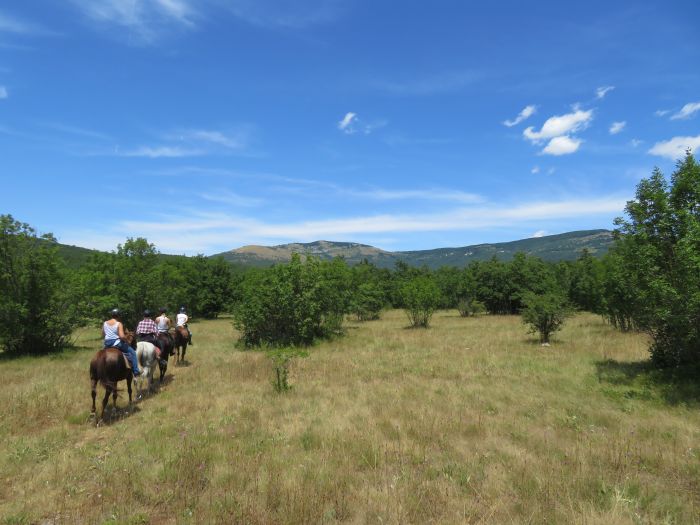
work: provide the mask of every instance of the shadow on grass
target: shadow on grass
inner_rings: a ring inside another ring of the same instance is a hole
[[[629,398],[640,397],[644,398],[644,395],[635,395],[639,392],[651,391],[659,396],[666,403],[672,405],[687,404],[700,405],[700,366],[681,368],[674,368],[660,369],[655,367],[650,360],[627,362],[621,362],[609,359],[595,362],[599,382],[617,386],[630,388],[624,395]]]
[[[101,411],[101,401],[98,403],[97,412],[99,419],[95,420],[93,416],[89,416],[89,421],[100,426],[106,425],[108,426],[119,422],[140,412],[141,408],[136,403],[136,396],[134,392],[134,402],[129,406],[119,406],[115,409],[112,404],[111,396],[103,414]]]

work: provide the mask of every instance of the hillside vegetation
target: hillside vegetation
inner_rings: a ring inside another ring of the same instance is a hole
[[[612,233],[608,230],[585,230],[501,243],[490,243],[458,247],[423,250],[390,252],[366,245],[355,243],[323,241],[317,241],[310,243],[296,243],[273,246],[246,246],[219,254],[227,261],[249,266],[267,266],[281,262],[288,262],[294,253],[301,254],[327,260],[337,257],[343,257],[348,264],[356,264],[365,260],[381,268],[392,268],[400,261],[412,266],[425,266],[434,269],[444,266],[463,267],[475,261],[483,261],[496,257],[503,261],[510,261],[518,252],[539,257],[546,261],[573,261],[580,257],[584,250],[597,256],[604,255],[612,245]]]
[[[541,347],[516,316],[459,317],[455,311],[437,312],[428,330],[409,330],[404,312],[393,310],[378,321],[346,324],[347,336],[311,347],[309,357],[293,360],[289,379],[292,389],[281,396],[273,391],[271,362],[264,352],[238,350],[230,318],[193,324],[197,344],[188,350],[189,366],[170,367],[164,387],[126,411],[125,395],[119,401],[120,411],[111,423],[97,428],[89,419],[88,362],[99,346],[98,330],[79,331],[76,348],[52,356],[5,359],[0,365],[0,514],[6,523],[247,523],[700,523],[700,408],[698,386],[675,382],[646,366],[648,340],[643,335],[616,331],[591,314],[578,314],[556,335],[550,348]]]

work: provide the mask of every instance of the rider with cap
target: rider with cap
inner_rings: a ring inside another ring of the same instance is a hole
[[[144,317],[143,320],[138,323],[136,330],[136,334],[139,341],[149,342],[157,348],[158,358],[162,352],[162,348],[157,336],[158,330],[156,323],[152,319],[152,312],[147,308],[143,313]]]
[[[104,338],[104,348],[115,347],[122,351],[126,356],[131,364],[133,376],[137,376],[141,373],[138,366],[138,362],[135,350],[126,342],[126,338],[121,320],[121,312],[116,308],[111,311],[111,318],[104,322],[102,329],[102,334]]]
[[[176,327],[183,327],[187,330],[188,334],[188,344],[192,346],[192,334],[188,326],[188,322],[189,318],[186,313],[186,310],[184,306],[181,306],[178,313],[176,317]]]

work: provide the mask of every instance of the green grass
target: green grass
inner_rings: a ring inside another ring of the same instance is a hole
[[[278,395],[272,387],[272,363],[264,352],[237,350],[230,319],[195,324],[195,346],[188,348],[189,366],[168,368],[173,378],[157,393],[126,409],[125,395],[121,397],[119,417],[98,428],[89,419],[90,402],[88,364],[99,343],[96,333],[78,333],[78,348],[53,357],[0,360],[0,523],[538,523],[700,523],[700,406],[697,383],[648,369],[645,337],[616,332],[592,315],[574,316],[547,349],[538,345],[517,317],[460,318],[454,311],[437,313],[429,330],[407,329],[404,313],[392,310],[379,321],[347,324],[347,337],[314,346],[307,357],[292,360],[289,391]]]

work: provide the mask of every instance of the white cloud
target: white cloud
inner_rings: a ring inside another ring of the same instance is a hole
[[[643,142],[643,141],[639,139],[634,138],[630,140],[630,145],[635,148],[642,144]]]
[[[581,143],[581,140],[564,135],[552,138],[547,145],[541,152],[543,154],[558,156],[574,153],[578,150]]]
[[[240,133],[234,136],[225,134],[219,131],[195,129],[193,130],[186,130],[181,133],[181,138],[184,140],[188,140],[206,142],[220,146],[229,149],[233,149],[237,150],[245,148],[247,140],[244,134]]]
[[[334,21],[341,16],[345,9],[341,0],[220,0],[220,4],[225,6],[234,16],[251,24],[271,28],[280,28],[301,29]]]
[[[144,146],[133,150],[129,150],[122,152],[116,151],[118,156],[129,157],[162,158],[178,158],[203,155],[206,152],[196,149],[188,149],[179,147],[165,146],[152,147]]]
[[[686,150],[690,149],[691,152],[700,147],[700,135],[692,137],[690,136],[678,136],[666,141],[658,142],[648,151],[649,154],[666,157],[672,160],[676,160],[682,158],[685,154]]]
[[[356,131],[352,123],[357,120],[357,115],[353,112],[347,112],[341,121],[339,121],[337,125],[338,129],[348,134],[352,134]]]
[[[613,86],[601,86],[603,87],[598,87],[596,90],[596,98],[599,99],[603,99],[607,94],[609,92],[615,89],[615,87]]]
[[[674,114],[669,118],[672,120],[687,119],[694,115],[696,112],[700,111],[700,102],[689,103],[684,105],[681,110]]]
[[[5,86],[0,86],[0,99],[7,99],[9,95],[7,90]]]
[[[593,110],[584,111],[577,108],[574,112],[558,116],[551,117],[545,121],[540,131],[534,131],[534,127],[528,127],[523,131],[523,135],[534,143],[547,139],[558,137],[579,131],[585,129],[590,123],[593,117]]]
[[[544,236],[547,235],[547,231],[543,230],[538,230],[532,234],[532,238],[539,238]]]
[[[536,112],[536,105],[528,105],[521,111],[515,119],[511,120],[507,120],[502,123],[508,127],[512,127],[522,122],[531,116]]]
[[[654,114],[655,116],[660,117],[664,116],[669,113],[670,113],[670,110],[656,110]]]
[[[341,131],[347,134],[353,134],[359,132],[369,135],[374,131],[387,125],[387,120],[378,120],[367,123],[360,120],[356,113],[352,112],[348,112],[337,124],[337,128]]]
[[[531,174],[536,174],[540,173],[540,167],[538,166],[534,166],[531,170]]]
[[[157,39],[166,28],[173,23],[186,27],[194,27],[193,19],[196,15],[188,0],[70,0],[88,18],[94,22],[105,25],[115,25],[128,30],[131,36],[144,43],[149,43]]]
[[[221,190],[214,193],[205,193],[199,194],[200,198],[208,201],[221,203],[238,207],[255,207],[262,204],[263,200],[258,198],[248,197],[226,190]]]
[[[219,252],[241,244],[259,244],[271,240],[283,242],[341,238],[355,238],[369,234],[389,234],[449,231],[478,231],[498,227],[509,227],[515,222],[521,223],[578,217],[605,216],[621,213],[628,198],[611,196],[591,199],[568,199],[546,202],[504,203],[500,205],[463,207],[430,214],[388,214],[277,223],[273,223],[231,214],[181,210],[177,215],[160,215],[152,220],[128,221],[116,222],[109,230],[98,233],[91,231],[80,231],[61,236],[61,242],[103,249],[112,249],[127,237],[144,236],[165,252],[182,253],[185,245],[188,253],[213,253],[215,246]]]
[[[609,133],[612,134],[617,134],[621,132],[625,127],[626,125],[626,121],[617,121],[612,123],[609,129]]]

